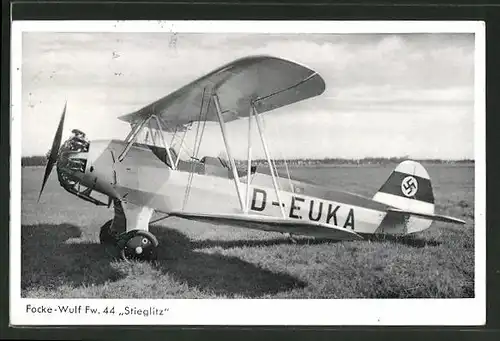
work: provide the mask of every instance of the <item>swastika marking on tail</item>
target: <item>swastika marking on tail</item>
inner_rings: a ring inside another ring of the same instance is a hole
[[[403,179],[403,180],[401,184],[401,190],[404,195],[408,197],[412,197],[413,196],[417,193],[418,189],[418,181],[412,176],[408,176]]]

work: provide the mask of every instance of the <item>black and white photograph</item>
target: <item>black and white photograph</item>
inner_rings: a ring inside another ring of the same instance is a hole
[[[126,22],[25,22],[12,24],[12,95],[11,298],[12,317],[18,324],[59,325],[91,324],[344,325],[476,325],[485,323],[485,129],[484,23],[471,21],[441,22],[260,22],[150,21]]]

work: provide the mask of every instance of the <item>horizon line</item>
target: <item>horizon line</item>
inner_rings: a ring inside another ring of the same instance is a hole
[[[272,161],[284,161],[282,160],[291,161],[307,160],[314,161],[339,160],[346,161],[344,160],[351,161],[370,160],[370,159],[391,161],[389,160],[400,160],[404,159],[408,160],[425,161],[475,161],[475,158],[471,157],[454,158],[416,158],[408,156],[393,156],[389,157],[381,156],[368,156],[356,158],[342,157],[328,157],[326,156],[322,158],[320,157],[312,157],[310,158],[306,157],[284,158],[273,158]],[[41,157],[46,158],[46,155],[25,155],[20,158],[28,158]],[[251,161],[266,161],[267,163],[267,158],[256,158]],[[234,158],[235,161],[245,160],[247,159],[240,159]]]

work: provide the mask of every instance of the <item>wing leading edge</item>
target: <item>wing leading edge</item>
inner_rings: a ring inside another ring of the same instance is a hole
[[[220,103],[224,121],[228,122],[249,116],[252,101],[259,113],[272,110],[323,94],[325,87],[325,83],[321,76],[311,69],[291,61],[271,56],[252,56],[237,60],[211,72],[174,92],[154,102],[135,112],[118,117],[124,121],[133,124],[137,123],[154,114],[162,119],[162,129],[167,130],[201,120],[218,121],[215,106],[211,101],[211,95],[216,93]],[[199,112],[206,112],[206,116],[201,117]]]
[[[232,226],[269,231],[288,233],[310,236],[331,238],[337,240],[350,240],[363,239],[361,236],[353,231],[343,228],[324,224],[305,221],[291,220],[287,220],[280,218],[256,215],[240,214],[205,214],[190,212],[169,212],[169,215],[187,219],[208,222],[216,222]]]

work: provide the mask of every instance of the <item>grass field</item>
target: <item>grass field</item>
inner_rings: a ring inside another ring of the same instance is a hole
[[[279,233],[268,233],[170,218],[151,226],[151,231],[157,235],[161,245],[158,263],[126,263],[115,260],[114,254],[98,243],[99,227],[113,216],[112,210],[87,203],[66,192],[59,185],[54,171],[50,178],[39,204],[37,200],[43,174],[43,167],[27,167],[22,169],[22,296],[42,298],[305,298],[331,298],[474,297],[474,165],[425,165],[433,182],[437,213],[450,215],[466,220],[465,227],[435,222],[429,230],[416,235],[397,238],[373,238],[365,241],[345,242],[299,238],[296,245]],[[387,178],[395,165],[382,166],[338,166],[291,169],[292,175],[351,192],[372,196]]]

